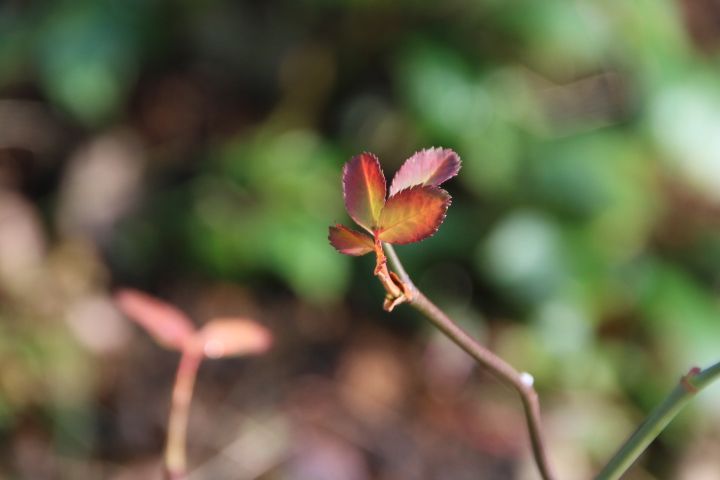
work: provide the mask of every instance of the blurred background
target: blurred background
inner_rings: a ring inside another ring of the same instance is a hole
[[[341,166],[351,155],[367,150],[379,155],[388,177],[417,149],[437,145],[455,149],[464,161],[460,175],[445,186],[455,198],[444,225],[432,239],[397,250],[420,287],[469,331],[518,368],[533,373],[541,396],[551,454],[563,479],[589,478],[688,369],[720,358],[720,4],[713,0],[506,1],[386,2],[367,0],[166,1],[160,0],[36,1],[6,0],[0,3],[0,477],[10,479],[158,479],[169,398],[178,355],[161,349],[113,307],[111,294],[119,285],[142,289],[178,305],[200,324],[217,315],[249,315],[275,331],[275,350],[261,358],[207,362],[200,371],[189,431],[189,461],[193,479],[397,480],[536,479],[522,412],[514,393],[495,382],[405,305],[389,315],[381,310],[383,290],[372,275],[373,259],[340,256],[327,243],[327,226],[347,221],[340,185]],[[703,393],[669,428],[625,478],[716,480],[720,474],[720,392],[716,386]]]

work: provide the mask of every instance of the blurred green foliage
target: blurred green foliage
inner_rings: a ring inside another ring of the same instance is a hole
[[[41,210],[50,250],[64,239],[81,235],[98,248],[113,280],[161,289],[178,278],[198,276],[206,281],[233,281],[280,296],[288,291],[317,308],[334,308],[344,299],[381,300],[369,263],[337,255],[327,243],[327,225],[345,220],[340,183],[342,163],[362,149],[377,153],[389,173],[416,149],[438,144],[455,149],[465,162],[458,178],[446,186],[455,199],[440,233],[419,245],[398,249],[408,268],[441,304],[456,305],[477,330],[483,317],[501,354],[537,377],[541,391],[592,391],[612,412],[618,398],[629,398],[622,411],[629,416],[653,406],[688,367],[718,359],[720,332],[717,291],[720,274],[720,130],[720,13],[699,1],[600,2],[460,0],[445,2],[302,1],[105,1],[5,2],[0,6],[0,110],[12,100],[40,107],[62,140],[37,147],[47,133],[39,127],[17,145],[17,136],[0,132],[3,152],[30,151],[32,166],[10,183]],[[60,216],[66,174],[79,148],[121,128],[141,143],[142,187],[109,225],[66,229]],[[36,314],[26,296],[13,293],[8,275],[0,289],[0,316]],[[592,461],[602,461],[631,425],[619,420],[601,443],[587,442]],[[712,420],[718,433],[720,391],[713,389],[697,412]],[[14,396],[0,392],[0,420],[9,418]],[[40,358],[27,364],[24,353],[12,355],[32,380]],[[22,129],[0,112],[0,130]],[[668,462],[658,454],[650,471],[661,472]],[[698,419],[683,418],[675,440]],[[0,341],[0,358],[11,347]],[[466,285],[455,292],[446,285]]]

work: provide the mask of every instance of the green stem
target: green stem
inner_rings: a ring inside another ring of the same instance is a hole
[[[665,399],[662,403],[657,406],[610,460],[600,473],[596,476],[596,480],[604,480],[619,479],[657,436],[663,431],[670,422],[679,412],[697,393],[715,380],[720,376],[720,362],[719,362],[703,370],[691,370]]]
[[[540,409],[538,396],[532,385],[532,377],[517,371],[508,363],[483,346],[463,330],[450,318],[424,295],[414,284],[404,268],[393,247],[388,244],[384,244],[389,259],[400,278],[412,292],[409,303],[427,317],[434,325],[457,345],[476,360],[480,365],[486,368],[502,381],[516,390],[520,396],[524,409],[534,457],[541,476],[545,480],[553,480],[555,476],[551,468],[543,437],[540,416]]]
[[[190,405],[198,369],[202,359],[202,354],[191,348],[187,348],[183,352],[178,367],[172,394],[172,398],[165,453],[165,459],[166,475],[169,480],[180,480],[186,478],[186,437]]]

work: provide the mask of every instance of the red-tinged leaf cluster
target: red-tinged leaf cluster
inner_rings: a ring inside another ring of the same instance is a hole
[[[209,321],[198,331],[187,316],[176,307],[144,293],[130,289],[122,289],[115,294],[116,304],[122,312],[146,330],[158,344],[168,349],[187,352],[191,351],[208,358],[219,358],[263,353],[269,349],[272,343],[272,336],[268,330],[255,322],[244,318],[220,318]]]
[[[451,201],[450,195],[438,186],[458,174],[461,164],[459,156],[450,149],[432,148],[417,152],[405,161],[393,179],[387,199],[385,178],[377,157],[369,153],[363,153],[354,157],[343,168],[343,189],[346,209],[353,220],[373,237],[338,224],[330,227],[329,238],[331,244],[342,254],[358,256],[374,251],[381,257],[380,242],[403,244],[418,242],[434,234],[442,223]]]

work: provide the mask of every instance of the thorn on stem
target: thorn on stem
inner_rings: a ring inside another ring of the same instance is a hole
[[[691,379],[700,373],[701,369],[698,367],[693,367],[687,374],[681,377],[680,383],[684,389],[688,392],[692,394],[696,394],[699,390],[696,386],[692,384]]]
[[[530,373],[526,372],[522,372],[520,375],[520,379],[523,384],[527,387],[529,388],[533,386],[534,382],[534,378]]]

